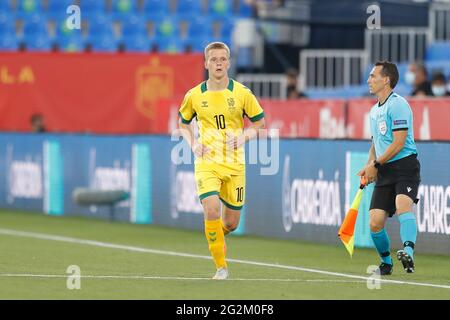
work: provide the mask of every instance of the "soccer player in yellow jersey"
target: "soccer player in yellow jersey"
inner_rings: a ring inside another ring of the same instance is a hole
[[[240,217],[240,212],[245,202],[245,165],[244,144],[249,140],[257,137],[259,129],[263,128],[265,124],[263,110],[250,90],[241,84],[228,77],[228,70],[230,66],[230,51],[227,45],[221,42],[214,42],[207,45],[204,52],[205,58],[205,67],[208,71],[208,80],[191,89],[185,96],[179,111],[180,118],[179,122],[183,137],[187,142],[195,155],[195,175],[198,194],[204,211],[206,239],[217,270],[213,279],[222,280],[228,278],[228,270],[225,258],[225,235],[237,228]],[[197,139],[189,123],[196,117],[199,129],[199,135]],[[244,116],[248,117],[253,124],[244,130]]]

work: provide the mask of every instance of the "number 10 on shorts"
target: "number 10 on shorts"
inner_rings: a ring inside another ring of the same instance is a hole
[[[237,195],[237,202],[243,202],[243,187],[238,187],[237,189],[236,187]]]

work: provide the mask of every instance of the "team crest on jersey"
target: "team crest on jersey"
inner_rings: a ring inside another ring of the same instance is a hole
[[[202,101],[202,107],[208,107],[208,102],[206,101]]]
[[[235,102],[234,98],[228,98],[227,101],[229,109],[229,110],[232,114],[234,112],[236,108],[235,107]]]

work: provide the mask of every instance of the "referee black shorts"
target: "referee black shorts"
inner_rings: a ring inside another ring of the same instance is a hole
[[[396,209],[395,200],[397,195],[402,194],[409,196],[416,204],[418,200],[417,197],[420,180],[420,163],[417,158],[417,154],[414,154],[407,157],[387,163],[379,167],[376,183],[372,197],[370,207],[370,209],[381,209],[387,212],[391,218],[395,213]]]

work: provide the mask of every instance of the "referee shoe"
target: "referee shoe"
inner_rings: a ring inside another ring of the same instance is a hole
[[[393,271],[393,265],[382,262],[379,267],[379,268],[374,272],[382,276],[389,275],[391,275]]]
[[[414,262],[413,260],[406,251],[402,250],[398,250],[400,251],[397,251],[397,259],[402,262],[404,269],[407,273],[413,273],[414,271]]]

